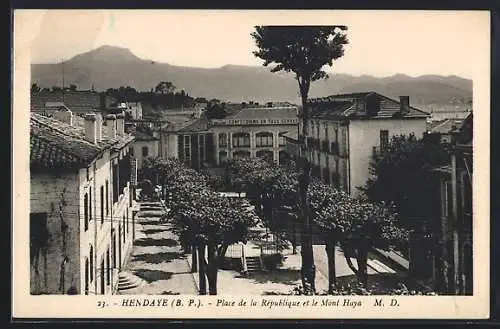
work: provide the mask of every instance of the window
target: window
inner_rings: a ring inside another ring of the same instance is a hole
[[[272,147],[273,145],[273,134],[268,132],[262,132],[256,134],[256,146],[259,147]]]
[[[250,135],[247,133],[235,133],[233,136],[233,146],[236,147],[250,147]]]
[[[185,135],[184,138],[184,146],[183,144],[184,152],[184,162],[189,164],[191,161],[191,142],[190,137],[189,135]]]
[[[126,234],[125,225],[126,227],[125,220],[125,215],[123,215],[122,219],[123,235],[123,242],[125,242],[126,238]]]
[[[105,274],[104,261],[104,257],[101,262],[100,273],[100,280],[101,294],[105,294]]]
[[[105,223],[104,222],[104,190],[104,186],[101,186],[100,189],[100,200],[101,218],[101,224]]]
[[[219,133],[218,135],[218,139],[219,147],[223,148],[227,147],[227,134],[225,133]]]
[[[89,208],[89,204],[88,195],[89,194],[85,193],[84,198],[84,230],[87,231],[89,226],[89,213],[88,215]]]
[[[31,265],[37,268],[39,257],[47,251],[48,243],[48,237],[49,237],[47,225],[47,213],[30,213],[30,258],[32,263]]]
[[[118,178],[119,180],[118,185],[119,189],[118,192],[120,195],[124,193],[124,188],[126,187],[127,183],[130,179],[131,175],[131,160],[129,155],[128,154],[124,156],[118,161]]]
[[[109,215],[109,182],[110,181],[106,180],[105,187],[105,195],[106,211],[106,215]]]
[[[119,189],[118,164],[113,164],[112,173],[112,182],[113,188],[112,192],[113,196],[113,203],[116,203],[118,200],[119,193],[118,195]]]
[[[223,163],[227,161],[227,152],[225,151],[219,151],[219,163]]]
[[[92,221],[93,217],[92,216],[92,210],[93,206],[92,205],[92,189],[93,188],[89,187],[89,222]]]
[[[380,151],[386,151],[389,143],[389,134],[388,130],[381,130],[380,133]]]
[[[149,151],[148,147],[147,146],[143,146],[142,149],[142,156],[144,157],[148,157]]]
[[[110,252],[109,247],[106,252],[106,285],[110,286]]]
[[[89,262],[88,258],[85,259],[85,263],[84,284],[84,291],[85,295],[88,295],[89,293]]]
[[[89,257],[90,263],[90,274],[89,279],[90,277],[90,282],[94,281],[93,280],[94,268],[93,269],[94,260],[94,256],[93,247],[94,246],[90,245]]]
[[[112,229],[112,234],[111,232],[112,240],[112,256],[113,268],[116,268],[116,236],[115,229]]]
[[[198,134],[198,151],[200,162],[202,162],[206,161],[205,149],[206,139],[205,141],[205,136],[204,134],[200,134],[199,136]]]
[[[319,120],[316,124],[316,135],[319,140],[320,134],[320,123]]]
[[[127,208],[126,215],[126,231],[128,234],[129,230],[129,211]]]
[[[284,136],[280,136],[279,139],[279,146],[283,146],[286,145],[286,140]]]
[[[131,145],[131,147],[129,147],[129,151],[131,156],[134,156],[134,149]]]

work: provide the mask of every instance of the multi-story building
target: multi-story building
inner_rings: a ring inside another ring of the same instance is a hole
[[[104,119],[97,113],[88,113],[84,118],[74,115],[70,110],[55,112],[52,117],[32,112],[30,123],[30,267],[31,278],[30,289],[32,294],[111,294],[117,286],[119,273],[132,246],[135,225],[131,210],[134,204],[130,191],[131,165],[129,147],[134,137],[124,132],[124,115],[108,115]]]
[[[472,189],[473,175],[473,160],[472,127],[473,123],[472,114],[470,114],[459,130],[452,133],[450,152],[450,161],[449,165],[435,169],[435,181],[438,186],[439,195],[435,198],[440,202],[441,207],[430,230],[431,236],[428,253],[432,261],[428,275],[432,280],[437,290],[443,294],[460,295],[471,295],[473,291],[473,197]],[[423,249],[421,243],[419,249]]]
[[[331,96],[309,100],[309,115],[306,140],[309,159],[312,165],[312,175],[317,177],[328,183],[339,187],[354,196],[359,194],[358,187],[363,186],[369,177],[369,165],[374,153],[383,151],[388,144],[392,136],[412,133],[421,138],[426,130],[426,119],[428,114],[409,105],[409,96],[401,96],[399,102],[374,92],[366,92]],[[299,131],[302,131],[302,122],[299,122]]]
[[[142,168],[144,160],[147,158],[157,158],[159,154],[160,147],[159,146],[160,138],[158,132],[154,131],[151,127],[142,125],[136,125],[132,133],[135,137],[134,141],[130,146],[130,154],[136,161],[136,169],[138,170]]]
[[[264,157],[279,164],[284,162],[288,159],[284,134],[286,133],[297,139],[298,120],[296,107],[270,107],[245,107],[232,110],[222,118],[209,118],[203,113],[199,119],[185,119],[162,128],[162,156],[168,158],[174,157],[180,159],[193,168],[199,168],[206,164],[218,166],[222,164],[228,159],[246,157]]]
[[[297,112],[297,107],[264,107],[260,108],[244,108],[222,119],[213,119],[209,121],[210,130],[214,137],[214,155],[216,164],[220,164],[229,159],[247,157],[265,157],[279,164],[287,159],[285,138],[282,135],[286,133],[296,137],[298,121]]]

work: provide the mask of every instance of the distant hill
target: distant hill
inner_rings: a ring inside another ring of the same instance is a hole
[[[93,85],[98,90],[122,86],[130,86],[143,91],[153,89],[159,81],[172,81],[178,89],[183,89],[193,97],[217,98],[228,101],[239,102],[252,100],[263,103],[269,101],[284,101],[299,103],[298,89],[296,81],[291,75],[283,73],[275,74],[269,72],[269,68],[231,65],[213,69],[176,66],[139,58],[128,49],[114,46],[103,46],[96,49],[76,56],[64,62],[65,85],[75,84],[80,89],[89,89]],[[320,97],[340,93],[363,91],[375,91],[396,99],[401,95],[409,95],[412,105],[426,106],[430,104],[440,104],[450,106],[465,106],[472,100],[472,81],[455,76],[442,76],[428,75],[415,78],[400,74],[389,77],[379,78],[371,76],[353,76],[346,74],[334,74],[328,80],[315,82],[311,87],[310,97]],[[58,64],[32,64],[32,82],[42,87],[60,86],[62,79],[62,65]]]

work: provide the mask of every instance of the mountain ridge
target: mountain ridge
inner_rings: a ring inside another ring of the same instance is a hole
[[[275,101],[286,101],[298,103],[299,99],[297,83],[291,74],[283,72],[271,73],[268,67],[227,64],[217,68],[206,68],[178,66],[139,57],[128,48],[105,45],[90,51],[76,55],[63,62],[65,84],[76,84],[81,90],[94,86],[98,91],[121,86],[129,86],[145,91],[155,87],[159,81],[172,81],[178,89],[182,89],[196,97],[215,98],[236,102],[253,100],[258,102]],[[329,73],[330,79],[315,82],[311,86],[310,97],[322,97],[339,93],[366,91],[372,90],[393,98],[409,94],[411,103],[420,104],[468,105],[472,98],[472,81],[455,75],[444,76],[429,74],[413,77],[400,73],[385,77],[377,77],[369,75],[356,76],[344,73]],[[31,64],[32,72],[31,82],[43,87],[61,86],[62,82],[61,63]]]

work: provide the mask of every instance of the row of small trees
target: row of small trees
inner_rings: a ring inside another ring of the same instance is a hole
[[[368,252],[374,248],[389,249],[392,245],[406,241],[408,237],[408,231],[398,225],[396,213],[382,203],[378,203],[352,198],[344,192],[329,185],[313,179],[308,187],[307,199],[313,224],[318,228],[324,239],[328,259],[329,277],[329,293],[335,291],[337,287],[335,268],[335,248],[338,244],[342,249],[348,265],[356,275],[360,283],[367,285],[367,268]],[[298,175],[293,165],[285,166],[279,166],[261,159],[241,159],[229,161],[226,168],[226,176],[237,191],[244,191],[255,204],[258,211],[269,224],[272,212],[272,208],[287,209],[291,216],[285,218],[291,220],[298,217]],[[351,258],[356,259],[357,265],[352,264]],[[313,283],[312,291],[316,290]]]
[[[246,242],[250,227],[254,226],[257,218],[250,212],[246,211],[241,201],[224,198],[211,187],[206,176],[186,167],[180,161],[173,159],[163,160],[164,159],[148,159],[144,162],[143,176],[152,179],[165,186],[170,208],[169,217],[173,225],[173,231],[179,236],[179,240],[186,250],[191,250],[193,271],[199,271],[199,293],[205,296],[208,282],[209,295],[217,295],[217,276],[218,270],[225,259],[225,255],[229,246],[239,242]]]

